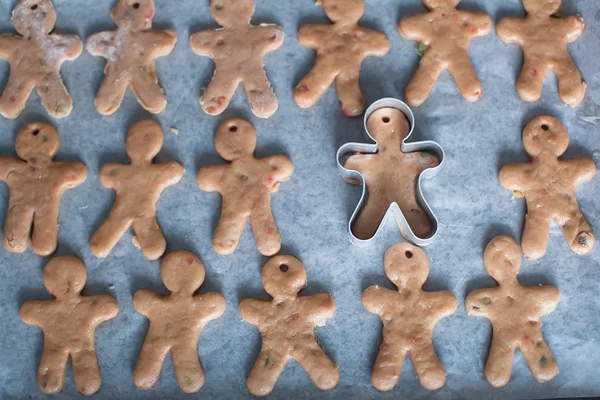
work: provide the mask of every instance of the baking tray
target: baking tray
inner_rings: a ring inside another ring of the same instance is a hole
[[[289,363],[270,398],[276,399],[341,399],[434,398],[511,399],[600,395],[600,303],[597,286],[600,279],[600,245],[583,258],[570,251],[558,228],[552,227],[547,255],[539,261],[524,261],[521,271],[522,284],[553,284],[561,290],[561,301],[556,311],[544,318],[543,331],[562,372],[549,383],[539,384],[531,376],[521,355],[516,354],[511,382],[503,389],[493,389],[482,376],[492,329],[487,319],[467,317],[463,298],[474,289],[494,285],[483,266],[482,253],[487,241],[501,233],[520,238],[524,220],[524,199],[516,199],[498,184],[497,171],[503,164],[528,160],[520,142],[522,129],[533,117],[546,113],[558,117],[568,127],[572,141],[566,156],[587,155],[600,160],[600,128],[589,121],[600,115],[600,45],[600,13],[596,0],[564,1],[564,14],[581,14],[587,23],[583,36],[568,48],[589,84],[586,98],[575,111],[559,100],[555,79],[549,75],[539,103],[523,103],[514,89],[523,58],[518,46],[503,44],[494,33],[472,41],[471,56],[483,86],[484,97],[474,105],[463,100],[449,74],[443,73],[425,105],[414,110],[418,125],[413,140],[436,140],[447,153],[445,166],[436,177],[424,183],[425,194],[440,220],[439,237],[426,251],[431,259],[431,271],[426,290],[451,290],[459,300],[458,311],[435,326],[434,346],[449,375],[445,387],[433,393],[420,386],[408,360],[395,391],[381,394],[370,385],[370,372],[380,345],[381,321],[362,306],[361,292],[373,283],[390,287],[381,264],[386,249],[403,238],[392,220],[378,242],[367,249],[350,245],[346,224],[360,195],[360,187],[346,184],[336,171],[335,152],[343,143],[363,140],[362,118],[348,119],[341,112],[335,92],[330,89],[314,108],[302,110],[293,103],[292,89],[313,64],[314,52],[297,44],[297,31],[302,24],[328,21],[312,0],[258,0],[254,21],[281,24],[287,36],[281,49],[266,56],[267,71],[279,100],[279,111],[267,121],[253,117],[240,89],[225,114],[211,118],[201,111],[198,98],[214,72],[211,59],[193,54],[189,47],[189,34],[214,27],[207,0],[156,0],[155,27],[176,29],[179,41],[173,53],[157,61],[158,74],[170,102],[165,111],[154,118],[144,111],[129,92],[120,110],[111,117],[101,117],[92,103],[102,78],[103,61],[85,52],[75,61],[64,64],[63,75],[75,102],[71,116],[57,121],[48,117],[34,94],[19,120],[0,120],[0,154],[13,154],[16,131],[31,121],[51,121],[60,131],[62,143],[57,160],[83,160],[90,170],[86,183],[65,193],[60,215],[59,254],[75,254],[87,264],[88,282],[84,294],[111,293],[119,302],[119,316],[97,328],[96,345],[103,382],[96,399],[192,398],[178,389],[169,357],[156,387],[144,393],[136,388],[131,375],[148,328],[148,320],[133,310],[131,295],[143,287],[166,294],[159,275],[159,261],[149,262],[131,243],[131,232],[125,235],[107,259],[96,259],[90,252],[88,240],[110,211],[115,195],[99,184],[98,167],[108,162],[128,162],[123,144],[129,126],[138,119],[155,118],[165,127],[165,143],[157,161],[178,160],[187,168],[181,183],[165,191],[158,204],[158,218],[168,242],[168,250],[185,249],[197,253],[205,263],[208,278],[200,291],[219,290],[227,300],[225,315],[207,325],[199,340],[199,353],[207,381],[196,398],[249,398],[245,379],[260,349],[260,336],[256,328],[241,321],[237,305],[245,296],[267,299],[259,275],[266,259],[257,252],[249,225],[245,230],[235,255],[219,256],[211,249],[211,236],[219,217],[220,195],[202,192],[194,182],[197,168],[222,161],[215,152],[213,138],[219,124],[231,117],[249,118],[258,131],[258,156],[287,154],[296,167],[293,177],[273,195],[273,209],[283,241],[282,253],[294,255],[305,264],[309,278],[305,294],[331,292],[337,304],[336,316],[316,332],[321,345],[340,367],[340,382],[333,391],[319,392],[296,362]],[[17,313],[24,300],[50,298],[42,284],[42,270],[48,260],[29,251],[15,256],[0,248],[0,399],[45,399],[36,386],[36,373],[42,347],[42,331],[21,322]],[[392,49],[385,58],[368,58],[363,64],[361,80],[368,104],[382,97],[403,97],[403,90],[418,65],[415,43],[402,39],[395,28],[401,15],[425,11],[420,0],[367,0],[363,26],[386,32]],[[109,16],[112,0],[54,0],[58,12],[57,31],[75,33],[84,38],[96,32],[115,28]],[[598,177],[578,189],[578,201],[592,228],[600,235],[600,181]],[[486,11],[496,23],[501,17],[524,15],[520,0],[462,1],[460,8]],[[13,32],[10,16],[15,0],[0,0],[0,32]],[[64,389],[55,399],[83,398],[75,389],[69,367]],[[6,185],[0,185],[0,224],[4,222],[7,199]],[[1,86],[5,86],[9,65],[0,62]],[[168,131],[171,126],[178,128],[178,136]]]

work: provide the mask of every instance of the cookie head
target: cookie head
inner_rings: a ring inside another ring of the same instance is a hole
[[[170,292],[180,292],[192,294],[201,286],[205,278],[205,269],[201,260],[193,253],[186,251],[175,251],[168,254],[161,263],[161,276],[164,284]]]
[[[567,129],[558,119],[548,116],[541,116],[531,121],[526,127],[523,133],[523,145],[528,154],[532,156],[536,156],[543,153],[559,156],[563,154],[567,149],[569,142],[569,137]]]
[[[219,128],[215,137],[215,146],[216,150],[225,160],[232,161],[244,155],[253,154],[256,147],[256,132],[252,125],[248,122],[240,119],[232,119],[223,123]]]
[[[54,27],[56,20],[56,12],[51,0],[20,0],[16,5],[12,14],[12,21],[15,28],[18,33],[26,37],[30,36],[34,32],[48,34]]]
[[[153,120],[144,120],[136,123],[131,127],[126,140],[126,151],[133,163],[138,163],[142,162],[151,163],[154,157],[157,155],[161,148],[163,143],[163,134],[162,129],[159,123]]]
[[[408,243],[399,243],[390,248],[386,253],[384,259],[384,266],[386,274],[395,286],[400,287],[409,287],[415,289],[420,289],[426,281],[429,274],[429,260],[425,252],[420,248]]]
[[[263,268],[261,278],[266,292],[273,297],[284,296],[296,296],[306,285],[307,278],[305,269],[302,263],[296,258],[289,256],[276,256],[267,262]]]
[[[333,22],[346,23],[357,23],[364,13],[364,0],[317,0],[316,4],[322,6],[328,18]]]
[[[119,0],[111,11],[111,16],[115,23],[119,26],[129,27],[132,30],[137,31],[139,30],[150,29],[152,25],[152,20],[155,10],[153,0]]]
[[[410,131],[410,125],[405,115],[399,109],[388,107],[375,110],[371,113],[367,119],[367,128],[370,135],[381,144],[388,143],[395,146],[401,146],[401,141],[407,136]]]
[[[52,158],[58,151],[60,144],[60,139],[57,130],[51,125],[44,123],[32,123],[27,125],[18,132],[15,142],[16,152],[21,159],[28,161],[33,158],[47,157]]]
[[[461,0],[422,0],[424,4],[428,9],[432,10],[438,8],[454,8],[459,4]]]
[[[512,237],[504,236],[498,236],[491,240],[486,247],[484,254],[484,262],[487,272],[499,283],[509,280],[514,280],[519,272],[521,261],[521,255],[519,247],[516,242]]]
[[[79,294],[85,285],[87,277],[85,266],[82,261],[75,257],[71,256],[59,256],[52,259],[44,268],[43,277],[44,284],[50,294],[57,298],[68,297]]]
[[[249,24],[255,9],[255,5],[254,0],[211,0],[211,12],[215,21],[222,26],[228,26],[242,23],[243,24]]]
[[[523,0],[522,2],[524,7],[528,14],[551,15],[555,13],[559,10],[561,6],[562,0]]]

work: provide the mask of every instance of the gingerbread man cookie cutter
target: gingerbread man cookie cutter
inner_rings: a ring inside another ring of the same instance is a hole
[[[358,180],[363,188],[359,201],[348,222],[348,230],[351,243],[361,247],[366,247],[372,245],[380,234],[387,221],[391,216],[395,217],[403,236],[412,243],[418,246],[426,246],[432,243],[437,235],[439,223],[437,218],[423,194],[422,181],[434,177],[439,171],[444,162],[445,154],[443,149],[437,142],[429,140],[417,142],[408,142],[414,130],[415,118],[409,106],[400,100],[393,98],[383,98],[373,103],[367,110],[364,117],[364,128],[367,138],[373,143],[359,143],[351,142],[343,145],[337,150],[336,159],[338,169],[343,178],[347,180]],[[437,166],[426,169],[419,174],[415,190],[415,195],[419,204],[432,222],[432,234],[426,238],[417,236],[409,224],[406,217],[396,202],[390,204],[375,232],[370,238],[362,239],[356,236],[353,232],[352,226],[366,203],[368,195],[365,177],[358,171],[348,169],[344,167],[344,161],[348,154],[355,153],[375,154],[378,150],[378,141],[372,136],[367,127],[367,121],[370,115],[382,108],[394,108],[402,112],[406,117],[410,126],[408,133],[401,143],[401,150],[406,153],[424,151],[436,154],[440,161]]]

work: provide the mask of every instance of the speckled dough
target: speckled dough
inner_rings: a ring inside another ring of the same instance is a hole
[[[378,142],[378,151],[374,154],[356,154],[349,157],[344,164],[345,169],[359,171],[364,177],[368,192],[367,202],[356,219],[352,227],[353,234],[360,239],[370,239],[375,233],[390,204],[396,201],[415,235],[421,238],[429,237],[432,232],[432,224],[427,215],[418,203],[415,194],[416,187],[419,175],[425,170],[439,165],[440,161],[435,155],[425,152],[404,153],[401,149],[402,140],[406,137],[410,130],[409,122],[401,111],[394,108],[382,108],[373,112],[367,119],[367,128],[369,132]],[[348,180],[349,183],[360,183],[354,180]]]
[[[87,168],[82,162],[57,162],[52,160],[60,147],[60,139],[57,131],[53,126],[43,123],[30,123],[18,132],[15,143],[16,151],[19,158],[9,157],[0,157],[0,179],[9,186],[9,201],[2,241],[7,251],[18,253],[25,251],[29,245],[29,234],[32,229],[31,239],[34,252],[47,257],[57,249],[58,218],[62,196],[66,190],[74,188],[84,182],[87,177]]]
[[[582,183],[590,180],[596,175],[596,167],[593,159],[582,157],[564,161],[558,159],[567,149],[569,142],[568,131],[560,121],[550,116],[542,116],[530,121],[523,133],[523,144],[526,151],[532,158],[532,162],[506,165],[499,171],[499,181],[504,188],[512,190],[520,197],[524,196],[527,202],[527,216],[521,245],[525,258],[538,259],[546,253],[550,224],[553,219],[562,231],[571,249],[579,254],[588,254],[595,245],[595,238],[589,225],[580,211],[576,197],[576,187]]]
[[[359,84],[359,77],[361,65],[366,56],[384,57],[388,52],[390,47],[387,37],[382,33],[360,27],[358,23],[364,12],[364,0],[317,0],[316,5],[322,5],[327,16],[334,23],[330,25],[321,25],[311,24],[303,26],[298,33],[298,40],[303,46],[315,49],[317,53],[315,64],[311,70],[299,83],[294,92],[295,102],[302,108],[312,107],[331,85],[335,81],[338,97],[342,105],[342,112],[349,117],[359,116],[365,110],[365,100]]]
[[[7,60],[10,64],[10,77],[0,99],[0,114],[6,118],[17,118],[24,108],[28,98],[34,88],[39,94],[42,104],[49,114],[56,118],[68,117],[72,109],[72,101],[62,81],[60,74],[60,68],[64,61],[76,59],[82,52],[82,41],[75,35],[50,34],[56,22],[56,13],[52,2],[48,0],[19,0],[12,13],[12,21],[16,30],[21,36],[6,34],[0,35],[0,58]]]
[[[153,160],[160,150],[163,143],[163,133],[159,123],[152,120],[144,120],[134,124],[130,129],[126,142],[126,150],[132,162],[128,165],[120,164],[105,164],[100,171],[100,181],[104,187],[114,189],[116,193],[116,198],[112,211],[100,228],[95,232],[91,239],[91,250],[94,255],[102,258],[107,256],[122,236],[132,225],[135,233],[134,242],[138,243],[145,257],[151,260],[157,259],[164,254],[166,247],[166,242],[156,219],[156,204],[162,192],[168,187],[178,183],[181,179],[185,170],[182,165],[174,161],[157,164],[153,164]]]
[[[540,382],[545,382],[554,378],[559,372],[556,362],[542,334],[541,317],[554,310],[560,299],[560,294],[555,287],[546,285],[527,287],[519,284],[517,277],[521,262],[521,255],[517,244],[512,237],[500,236],[493,239],[487,246],[484,253],[484,261],[487,272],[499,283],[498,287],[478,290],[469,294],[464,302],[469,315],[485,317],[492,323],[493,333],[491,347],[485,369],[485,375],[489,383],[496,388],[505,386],[510,379],[515,349],[519,348],[533,375]]]
[[[20,317],[24,323],[40,327],[44,334],[44,345],[39,367],[37,379],[39,388],[46,394],[54,394],[59,392],[63,386],[68,359],[71,358],[73,376],[77,390],[83,394],[88,396],[97,392],[101,384],[101,378],[94,343],[95,328],[101,323],[115,317],[118,312],[118,305],[114,298],[108,295],[82,296],[81,292],[87,279],[85,266],[78,258],[71,256],[60,256],[52,259],[44,269],[44,284],[54,300],[27,301],[20,309]]]
[[[271,193],[278,190],[280,182],[289,180],[293,172],[294,168],[289,158],[281,155],[258,159],[253,155],[256,145],[256,131],[249,122],[239,119],[231,119],[221,124],[215,137],[215,145],[217,153],[230,163],[223,165],[214,165],[201,168],[197,174],[197,183],[202,190],[209,192],[219,192],[222,196],[221,216],[213,237],[213,249],[220,254],[231,254],[235,251],[246,222],[250,219],[258,250],[262,254],[268,256],[276,254],[281,248],[281,238],[271,211]]]
[[[154,4],[152,0],[118,0],[111,12],[111,17],[118,26],[118,30],[97,33],[87,39],[86,48],[92,55],[106,58],[107,62],[104,70],[105,78],[95,99],[96,109],[103,115],[113,114],[120,106],[126,90],[129,85],[140,103],[149,112],[157,114],[164,110],[167,104],[167,100],[162,89],[158,84],[155,63],[157,57],[168,55],[175,48],[176,34],[173,30],[160,31],[151,29],[154,12]]]
[[[465,99],[472,102],[479,100],[482,95],[482,87],[470,60],[468,52],[470,42],[473,37],[487,35],[491,30],[492,22],[489,16],[480,12],[472,12],[455,9],[460,0],[423,0],[424,5],[429,9],[428,13],[406,16],[400,22],[398,28],[401,35],[405,38],[411,40],[416,40],[428,47],[424,52],[418,69],[406,88],[406,102],[412,106],[419,106],[424,103],[427,98],[440,74],[446,69],[452,74],[459,90]]]
[[[205,112],[211,115],[219,115],[226,109],[240,81],[245,89],[248,101],[254,115],[263,118],[269,118],[278,108],[278,102],[264,70],[264,57],[266,53],[276,50],[281,46],[284,40],[283,30],[278,26],[271,24],[263,24],[256,26],[249,24],[255,8],[254,0],[211,0],[211,11],[215,21],[224,27],[214,30],[199,32],[191,36],[191,48],[196,54],[210,56],[215,62],[215,71],[212,80],[201,97],[200,102]]]
[[[544,81],[549,69],[557,75],[559,86],[559,92],[561,99],[572,107],[576,107],[584,98],[587,86],[575,64],[568,53],[567,44],[576,40],[582,33],[584,29],[583,19],[578,15],[559,19],[556,14],[559,10],[562,0],[523,0],[523,4],[527,12],[527,16],[523,19],[511,18],[504,18],[497,25],[497,33],[500,39],[505,42],[518,44],[522,48],[524,55],[524,63],[521,74],[517,83],[517,90],[523,101],[536,102],[540,97]]]
[[[195,393],[204,385],[205,375],[198,358],[197,345],[201,331],[208,322],[219,317],[224,313],[226,306],[225,298],[220,293],[193,294],[204,283],[205,273],[204,265],[196,255],[187,251],[173,251],[166,256],[161,265],[161,276],[165,285],[171,294],[166,296],[147,290],[137,291],[132,299],[135,309],[150,320],[150,327],[136,366],[133,376],[134,381],[138,388],[145,390],[152,388],[157,382],[164,360],[170,351],[172,355],[176,378],[181,389],[187,393]]]
[[[393,284],[398,287],[398,291],[386,289],[378,285],[371,286],[363,293],[362,302],[369,312],[379,315],[383,323],[383,339],[377,359],[373,368],[371,380],[373,386],[382,391],[392,390],[399,379],[406,354],[409,353],[417,376],[421,384],[429,390],[437,390],[445,384],[446,373],[433,348],[432,339],[434,327],[439,320],[455,312],[457,305],[455,297],[449,291],[433,292],[426,292],[421,289],[429,274],[429,261],[426,254],[422,249],[408,243],[401,243],[395,245],[386,252],[384,263],[386,274]]]
[[[335,303],[330,294],[319,294],[308,296],[297,296],[306,287],[306,272],[302,263],[292,256],[277,256],[268,261],[263,268],[261,276],[265,291],[274,299],[267,301],[245,298],[239,305],[243,320],[254,325],[260,330],[262,337],[262,349],[248,377],[247,386],[251,394],[258,396],[266,396],[271,392],[288,361],[293,358],[303,367],[317,387],[322,390],[332,389],[337,385],[339,378],[338,366],[329,359],[317,342],[314,331],[316,326],[324,326],[327,320],[334,316]]]

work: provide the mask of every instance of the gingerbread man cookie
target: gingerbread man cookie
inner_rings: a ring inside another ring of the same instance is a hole
[[[90,242],[92,253],[97,257],[103,258],[107,256],[122,236],[132,225],[135,232],[134,243],[138,244],[146,258],[154,260],[163,255],[166,249],[166,242],[156,219],[156,204],[164,190],[168,187],[178,183],[181,179],[185,170],[182,165],[174,161],[154,165],[153,160],[160,150],[163,143],[163,134],[160,124],[153,120],[143,120],[134,124],[129,131],[126,143],[127,153],[132,162],[128,165],[118,164],[105,164],[100,171],[100,180],[104,187],[114,189],[116,193],[116,198],[112,211],[100,228],[93,235]]]
[[[10,64],[10,77],[0,99],[0,114],[6,118],[16,119],[24,108],[28,98],[34,88],[39,94],[42,104],[49,114],[56,118],[68,117],[72,109],[72,100],[63,83],[60,73],[62,62],[76,59],[82,52],[82,41],[75,35],[50,34],[56,22],[56,14],[54,6],[50,0],[19,0],[12,13],[12,21],[16,30],[21,36],[6,34],[0,34],[0,58],[7,60]]]
[[[526,151],[534,160],[529,163],[508,164],[500,170],[499,181],[504,188],[512,190],[519,197],[525,197],[527,204],[526,222],[521,244],[524,256],[529,259],[539,259],[545,254],[549,235],[550,223],[553,219],[562,231],[571,249],[579,254],[586,254],[591,251],[595,243],[595,238],[589,225],[580,211],[576,197],[576,187],[582,183],[590,180],[596,175],[596,167],[593,159],[582,157],[564,161],[558,159],[567,149],[569,142],[568,131],[558,119],[548,116],[541,116],[531,121],[526,127],[523,133],[523,144]]]
[[[230,163],[223,165],[215,165],[201,168],[197,174],[197,183],[202,190],[209,192],[219,192],[222,196],[221,216],[213,237],[213,248],[219,254],[232,254],[236,248],[247,220],[250,219],[258,250],[262,254],[268,256],[276,254],[281,248],[281,239],[271,211],[271,193],[278,190],[280,182],[289,180],[293,172],[294,168],[289,158],[281,155],[258,159],[253,155],[256,145],[256,131],[249,122],[239,119],[231,119],[221,124],[215,137],[215,145],[217,153]]]
[[[556,362],[542,334],[541,317],[554,310],[560,299],[560,295],[556,287],[544,285],[529,287],[523,286],[519,283],[517,277],[521,262],[519,247],[512,237],[500,236],[493,239],[487,246],[484,253],[484,261],[487,272],[499,283],[498,287],[478,290],[471,293],[466,297],[465,304],[469,315],[479,316],[488,318],[492,324],[493,332],[491,347],[485,370],[485,376],[489,383],[496,388],[505,386],[510,378],[515,349],[519,348],[533,375],[540,382],[545,382],[554,378],[559,372]]]
[[[15,146],[18,157],[0,157],[0,179],[9,186],[9,201],[3,236],[3,245],[9,252],[20,253],[26,250],[29,245],[29,234],[31,230],[32,248],[36,254],[47,256],[53,253],[57,248],[58,218],[61,200],[65,191],[83,183],[87,177],[87,168],[82,162],[58,162],[52,160],[60,147],[60,139],[57,131],[53,126],[43,123],[30,123],[20,130],[16,137]]]
[[[172,30],[152,30],[152,19],[154,15],[154,2],[150,0],[119,0],[111,11],[111,17],[119,28],[115,31],[108,31],[95,34],[88,38],[86,48],[92,55],[106,58],[107,62],[104,70],[105,78],[95,99],[95,105],[100,114],[109,115],[117,111],[120,106],[126,90],[129,85],[141,105],[150,112],[156,114],[164,110],[167,104],[167,99],[158,83],[155,64],[155,59],[170,54],[176,43],[176,33]]]
[[[559,86],[559,94],[562,100],[573,108],[577,106],[584,98],[587,86],[575,64],[568,53],[567,44],[575,41],[582,33],[584,29],[583,19],[578,15],[559,19],[556,15],[560,7],[562,0],[523,0],[523,5],[528,13],[524,19],[512,18],[503,18],[498,24],[496,30],[500,39],[507,43],[516,43],[522,48],[524,55],[524,63],[521,74],[517,83],[517,91],[522,99],[529,102],[535,102],[540,98],[544,81],[549,69],[557,75]]]
[[[82,296],[81,292],[86,282],[86,267],[78,258],[71,256],[60,256],[52,259],[46,266],[43,274],[44,284],[54,300],[29,301],[23,304],[20,310],[20,317],[24,323],[40,327],[44,334],[44,346],[39,366],[37,379],[39,388],[46,394],[56,394],[62,389],[68,360],[71,358],[73,376],[77,390],[83,394],[88,396],[97,392],[101,384],[101,378],[94,343],[95,328],[101,323],[115,317],[118,312],[118,305],[114,298],[108,295]]]
[[[430,10],[426,13],[403,17],[398,26],[399,33],[406,39],[418,41],[424,45],[426,49],[423,54],[417,71],[406,88],[406,102],[412,106],[419,106],[425,102],[440,74],[447,68],[453,77],[459,90],[465,99],[472,102],[479,100],[482,95],[482,87],[470,60],[468,52],[469,44],[473,37],[487,35],[491,30],[492,22],[489,16],[483,13],[458,10],[456,8],[460,0],[423,0],[424,5]]]
[[[258,117],[268,118],[278,109],[278,103],[264,69],[264,57],[266,53],[276,50],[281,46],[284,40],[283,30],[278,26],[271,24],[251,25],[250,21],[255,9],[254,0],[211,0],[211,11],[215,21],[224,27],[219,29],[199,32],[191,36],[191,48],[196,54],[209,56],[214,60],[215,66],[214,76],[201,98],[200,102],[205,112],[211,115],[219,115],[226,109],[240,81],[245,89],[247,98],[253,113]]]
[[[386,274],[393,284],[398,287],[398,291],[387,289],[377,285],[371,286],[363,293],[362,302],[369,312],[379,315],[383,323],[383,339],[377,359],[373,368],[371,380],[374,387],[382,391],[392,390],[399,379],[406,354],[409,353],[417,376],[421,384],[429,390],[437,390],[445,384],[446,374],[443,366],[437,357],[432,344],[433,329],[439,320],[455,312],[457,305],[455,297],[449,291],[435,292],[426,292],[421,289],[429,274],[429,261],[425,252],[418,247],[407,243],[401,243],[395,245],[386,252],[384,263]]]
[[[315,64],[311,70],[299,83],[294,92],[295,102],[302,108],[312,107],[331,85],[335,81],[338,97],[342,105],[342,112],[349,117],[355,117],[361,114],[365,108],[365,100],[359,84],[359,77],[361,65],[364,59],[369,56],[382,57],[388,53],[390,45],[387,37],[382,33],[360,27],[358,23],[364,12],[364,0],[317,0],[316,5],[322,5],[327,16],[334,23],[330,25],[320,25],[312,24],[303,26],[298,33],[298,40],[303,46],[315,49],[317,53]]]
[[[263,268],[261,276],[265,291],[274,299],[267,301],[245,298],[239,305],[243,320],[254,325],[260,330],[262,337],[262,349],[248,377],[247,385],[251,394],[258,396],[266,396],[271,392],[288,361],[293,358],[303,367],[317,387],[322,390],[332,389],[337,385],[339,378],[338,366],[329,359],[316,340],[314,331],[316,326],[324,326],[327,320],[333,316],[336,304],[330,294],[320,294],[308,296],[297,296],[306,286],[306,272],[302,263],[292,256],[277,256],[268,261]]]
[[[196,255],[187,251],[175,251],[165,257],[161,265],[161,276],[165,285],[171,294],[166,296],[147,290],[137,291],[132,299],[135,309],[150,320],[150,327],[134,372],[133,379],[138,388],[146,390],[156,385],[164,360],[170,351],[172,355],[176,378],[181,389],[187,393],[195,393],[204,385],[205,375],[198,358],[197,344],[201,331],[207,323],[219,317],[224,313],[226,306],[224,297],[220,293],[193,294],[204,283],[205,273],[204,265]]]
[[[348,157],[344,165],[345,169],[358,171],[363,175],[368,192],[368,199],[366,205],[361,211],[352,227],[353,234],[358,238],[363,240],[373,237],[390,204],[396,201],[415,235],[421,238],[426,238],[432,234],[432,223],[417,201],[415,190],[419,175],[425,170],[439,165],[440,161],[435,155],[425,152],[404,153],[401,148],[403,139],[408,135],[410,128],[407,118],[401,111],[395,108],[385,107],[374,111],[367,119],[367,128],[370,134],[378,143],[378,152],[373,154],[356,154]],[[348,180],[349,183],[358,184],[356,180]]]

